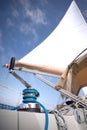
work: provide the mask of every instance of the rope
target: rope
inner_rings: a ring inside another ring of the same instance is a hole
[[[54,110],[53,112],[55,116],[57,123],[58,129],[61,130],[61,129],[64,130],[68,130],[66,122],[63,116],[58,110]]]
[[[48,113],[46,109],[41,103],[37,101],[37,96],[38,98],[40,94],[39,93],[36,89],[27,88],[23,90],[23,101],[22,102],[26,104],[29,103],[36,103],[40,105],[44,111],[45,113],[45,125],[44,130],[48,130],[48,125],[49,121],[48,117]],[[20,106],[16,107],[12,110],[14,110],[20,109]]]
[[[45,113],[45,125],[44,130],[48,130],[48,113],[46,109],[41,103],[37,101],[37,97],[39,97],[39,93],[36,89],[32,89],[28,88],[23,90],[23,96],[24,94],[23,99],[23,103],[36,103],[40,105],[44,111]]]

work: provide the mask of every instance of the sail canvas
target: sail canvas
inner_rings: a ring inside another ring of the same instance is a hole
[[[54,31],[39,45],[33,50],[23,57],[23,58],[16,62],[15,66],[16,68],[20,68],[29,71],[31,70],[44,71],[43,69],[47,68],[47,69],[51,68],[51,70],[53,69],[55,70],[54,74],[57,70],[59,71],[59,75],[62,74],[63,70],[68,66],[77,55],[87,47],[87,24],[84,19],[75,1],[72,1],[72,2],[64,16]],[[31,67],[34,65],[34,68]],[[40,68],[36,67],[39,66],[40,66]],[[27,68],[26,66],[27,64]],[[32,66],[29,66],[30,65]]]

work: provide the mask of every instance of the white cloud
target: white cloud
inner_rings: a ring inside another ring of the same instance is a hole
[[[19,9],[18,11],[19,7],[18,9],[19,5],[18,1],[13,0],[11,4],[12,13],[11,11],[13,17],[14,16],[16,19],[19,15]]]
[[[28,24],[29,23],[23,22],[21,23],[19,28],[22,33],[28,34],[30,30],[30,28]]]
[[[14,24],[10,18],[7,18],[7,26],[11,26],[10,27],[14,26]]]
[[[2,38],[2,34],[0,30],[0,40]]]
[[[20,3],[24,9],[29,8],[30,8],[30,0],[19,0],[20,2]]]
[[[32,34],[34,35],[34,39],[37,40],[38,38],[38,37],[37,33],[35,29],[32,29]]]
[[[29,17],[31,18],[29,19],[31,19],[33,23],[38,24],[43,24],[43,25],[47,24],[46,17],[44,12],[38,8],[36,10],[32,10],[26,9],[26,16]]]
[[[3,52],[4,50],[3,46],[1,44],[0,46],[0,52]]]
[[[12,15],[17,18],[19,15],[19,13],[17,9],[13,8]]]
[[[12,10],[11,15],[12,13],[11,17],[8,17],[6,23],[7,21],[7,26],[9,27],[13,27],[13,29],[16,29],[14,30],[19,31],[25,35],[29,35],[30,33],[30,36],[33,36],[33,40],[37,40],[38,39],[38,35],[35,27],[38,26],[39,28],[39,25],[46,25],[47,23],[47,19],[44,11],[41,9],[40,8],[46,4],[47,0],[43,1],[44,0],[37,0],[38,3],[39,1],[39,8],[37,2],[36,4],[32,4],[32,1],[30,0],[18,0],[16,3],[15,0],[13,0],[13,3],[11,5],[11,12]]]
[[[39,39],[38,38],[38,36],[36,30],[32,27],[33,26],[28,23],[24,22],[20,24],[19,28],[20,32],[24,33],[25,34],[29,34],[29,33],[33,35],[35,40]]]
[[[2,45],[2,34],[0,30],[0,52],[3,52],[4,50],[3,46]]]
[[[35,5],[35,7],[31,5],[33,4],[29,3],[32,1],[29,0],[20,0],[21,5],[22,5],[24,16],[25,17],[29,18],[33,23],[34,24],[41,24],[46,25],[47,23],[46,15],[45,15],[44,11],[41,11],[43,10],[39,8],[38,5]]]

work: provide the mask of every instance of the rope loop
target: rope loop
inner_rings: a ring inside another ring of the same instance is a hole
[[[38,98],[40,94],[39,93],[36,89],[28,88],[27,88],[23,90],[23,103],[36,103],[40,105],[44,111],[45,113],[45,125],[44,130],[48,130],[48,113],[46,109],[41,103],[37,101],[37,96]]]
[[[33,101],[38,99],[36,98],[39,97],[40,94],[39,93],[36,89],[27,88],[23,90],[23,103],[35,102]]]

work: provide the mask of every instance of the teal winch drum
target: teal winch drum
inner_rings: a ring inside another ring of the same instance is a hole
[[[28,103],[29,100],[36,100],[37,98],[37,96],[38,98],[40,94],[39,93],[36,89],[27,88],[23,90],[23,103]]]
[[[44,111],[45,113],[45,126],[44,130],[48,130],[48,113],[46,109],[41,103],[37,101],[37,96],[38,98],[40,94],[39,93],[36,89],[27,88],[23,90],[23,103],[27,103],[25,104],[30,103],[36,103],[40,105],[40,108],[41,106]]]

